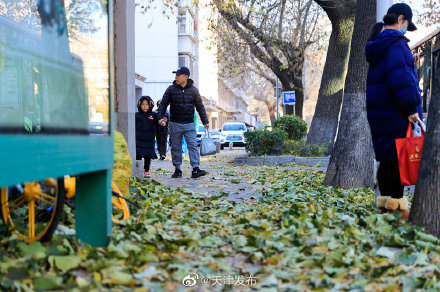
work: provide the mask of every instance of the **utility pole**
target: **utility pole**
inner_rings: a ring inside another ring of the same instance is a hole
[[[388,9],[388,8],[394,4],[394,1],[392,0],[377,0],[376,3],[376,14],[377,22],[382,22],[384,14],[385,16]]]

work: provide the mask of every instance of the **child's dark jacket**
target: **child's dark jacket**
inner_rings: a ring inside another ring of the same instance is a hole
[[[150,109],[149,111],[145,113],[139,108],[137,109],[140,111],[135,114],[136,136],[136,155],[144,157],[153,159],[157,159],[157,156],[155,152],[155,127],[158,121],[157,118],[157,114]]]

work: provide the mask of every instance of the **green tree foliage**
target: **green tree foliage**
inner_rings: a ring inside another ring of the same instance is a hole
[[[297,116],[291,115],[286,115],[281,117],[274,122],[274,127],[282,130],[286,132],[290,140],[299,140],[303,138],[307,133],[307,125],[305,121],[301,118]]]
[[[246,146],[246,151],[249,152],[251,156],[272,155],[278,155],[283,154],[284,150],[284,143],[288,136],[286,132],[280,129],[275,129],[271,131],[265,130],[260,130],[248,131],[244,133],[245,138],[247,143]]]
[[[306,145],[306,141],[302,139],[300,140],[286,140],[284,144],[284,154],[289,155],[299,156],[312,157],[321,157],[329,155],[329,145],[323,146],[318,145],[314,144],[310,145]]]

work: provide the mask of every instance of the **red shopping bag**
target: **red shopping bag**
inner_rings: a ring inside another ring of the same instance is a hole
[[[417,181],[418,173],[419,170],[425,133],[422,128],[422,136],[418,137],[413,136],[411,127],[411,123],[409,123],[406,138],[395,139],[397,152],[400,175],[401,183],[403,185],[415,185]]]

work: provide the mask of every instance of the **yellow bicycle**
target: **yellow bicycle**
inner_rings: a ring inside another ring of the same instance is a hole
[[[19,238],[28,242],[32,242],[38,240],[45,241],[50,240],[61,218],[65,201],[74,198],[75,194],[76,178],[67,176],[66,177],[57,179],[47,179],[43,181],[30,182],[10,187],[5,187],[0,189],[0,215],[4,223],[8,226],[9,230]],[[121,219],[127,219],[130,215],[130,211],[125,198],[115,183],[112,180],[112,205],[117,212],[122,212]],[[112,214],[112,221],[118,224],[119,222]]]

